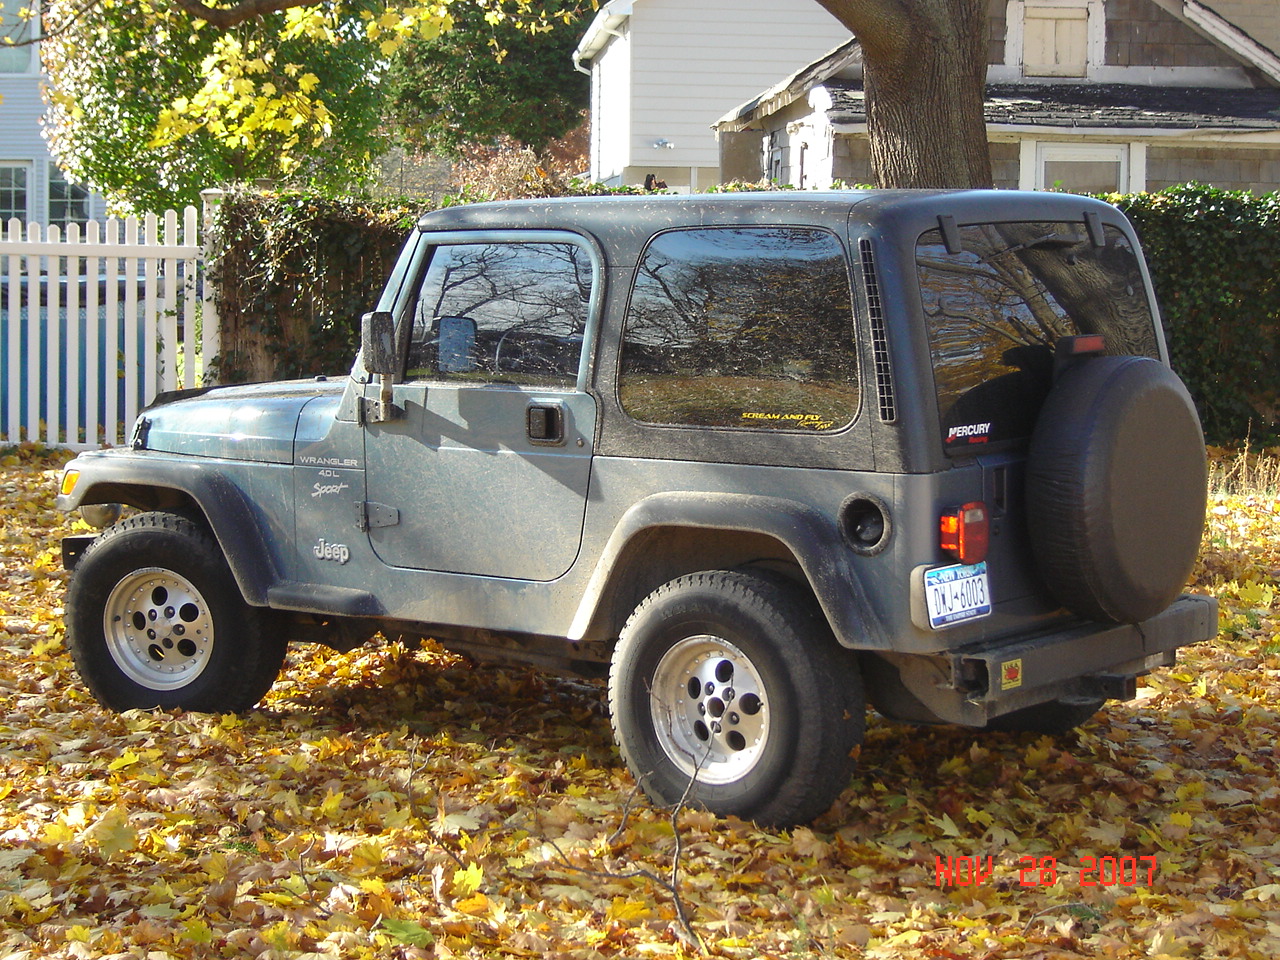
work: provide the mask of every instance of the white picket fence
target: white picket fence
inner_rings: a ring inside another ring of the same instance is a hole
[[[210,284],[205,281],[200,212],[187,206],[180,222],[178,212],[119,220],[47,228],[10,220],[0,239],[0,447],[26,439],[78,450],[125,442],[135,415],[162,391],[200,385],[203,366],[218,353],[218,328]]]

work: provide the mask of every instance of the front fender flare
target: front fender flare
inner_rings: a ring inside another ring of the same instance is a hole
[[[261,531],[265,524],[251,500],[228,478],[208,469],[208,463],[178,460],[103,457],[79,459],[67,467],[81,470],[81,478],[71,494],[58,494],[56,507],[64,513],[91,503],[122,503],[142,509],[161,509],[186,499],[195,503],[215,536],[246,602],[255,606],[268,606],[267,590],[282,580],[279,560]]]

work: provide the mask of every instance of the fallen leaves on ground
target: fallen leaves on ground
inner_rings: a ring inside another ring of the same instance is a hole
[[[4,457],[0,578],[0,957],[185,958],[689,957],[699,952],[681,933],[670,894],[636,871],[668,877],[676,840],[669,814],[640,799],[613,748],[598,686],[475,665],[437,650],[381,643],[345,655],[299,645],[263,707],[243,716],[107,712],[83,691],[62,642],[63,587],[57,540],[75,525],[52,509],[58,459],[25,451]],[[776,832],[690,810],[679,815],[681,895],[708,953],[724,957],[856,957],[943,960],[1014,958],[1273,958],[1280,955],[1280,784],[1275,776],[1280,660],[1280,498],[1255,494],[1215,497],[1195,586],[1221,597],[1223,633],[1216,642],[1184,650],[1178,665],[1148,678],[1135,702],[1111,705],[1078,733],[1055,739],[870,722],[859,773],[834,808],[811,827]]]

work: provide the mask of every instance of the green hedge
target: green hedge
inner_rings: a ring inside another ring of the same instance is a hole
[[[419,201],[374,202],[321,199],[313,196],[234,191],[225,198],[219,218],[219,251],[211,274],[218,285],[223,351],[213,370],[221,382],[346,374],[357,348],[360,314],[370,309],[414,219],[429,208]],[[1261,195],[1190,184],[1151,194],[1108,196],[1135,222],[1150,265],[1174,365],[1196,399],[1210,442],[1275,441],[1280,405],[1280,194]],[[582,194],[614,193],[598,185],[575,183],[570,192]],[[446,199],[444,205],[482,198],[467,195]]]
[[[1121,208],[1136,225],[1149,264],[1166,331],[1173,365],[1197,401],[1208,440],[1218,443],[1275,441],[1280,387],[1280,194],[1255,195],[1242,191],[1228,191],[1193,183],[1157,192],[1106,198]]]

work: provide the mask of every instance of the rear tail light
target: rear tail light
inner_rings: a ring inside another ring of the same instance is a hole
[[[970,502],[941,514],[940,520],[940,547],[955,557],[962,563],[970,565],[984,561],[987,554],[989,535],[989,523],[987,507],[983,502]]]

